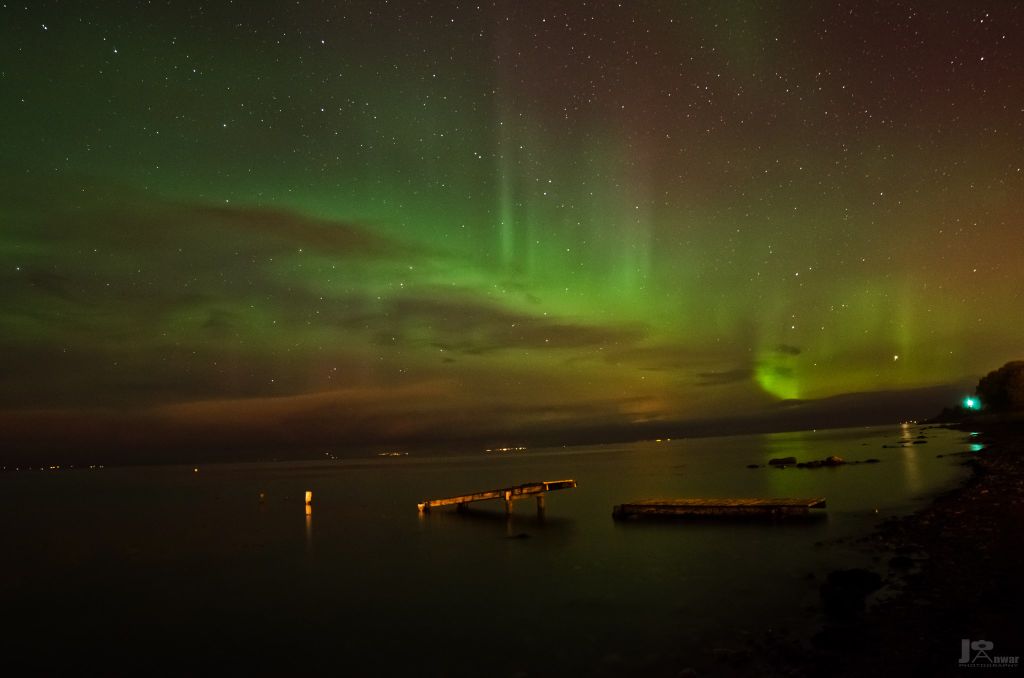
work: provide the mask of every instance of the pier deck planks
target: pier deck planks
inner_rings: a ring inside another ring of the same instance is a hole
[[[510,510],[512,501],[532,496],[537,496],[539,509],[543,506],[542,501],[543,495],[550,491],[575,488],[577,485],[575,480],[571,479],[566,480],[546,481],[525,484],[521,485],[438,499],[426,500],[417,504],[420,513],[428,512],[433,508],[451,505],[465,506],[472,502],[494,499],[503,499],[506,503],[506,509]]]

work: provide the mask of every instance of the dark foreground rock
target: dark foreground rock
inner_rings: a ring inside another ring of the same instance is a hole
[[[843,465],[847,463],[843,458],[835,455],[819,460],[813,460],[809,462],[801,462],[796,464],[796,468],[811,468],[834,467]]]
[[[880,463],[881,460],[877,458],[870,458],[863,460],[848,461],[841,457],[834,455],[818,460],[814,460],[803,462],[798,461],[796,457],[777,458],[769,460],[767,467],[779,469],[789,468],[791,466],[802,469],[831,468],[847,465],[868,464]],[[746,468],[761,468],[756,464],[748,464]]]
[[[834,571],[829,574],[825,582],[821,587],[820,592],[824,611],[829,617],[839,619],[852,619],[864,610],[866,597],[880,588],[884,582],[878,573],[861,568]]]

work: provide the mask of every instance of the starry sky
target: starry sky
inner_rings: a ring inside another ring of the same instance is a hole
[[[245,456],[257,449],[327,450],[623,439],[699,430],[831,425],[922,416],[1002,362],[1022,356],[1024,283],[1024,8],[1018,2],[680,2],[446,2],[0,2],[0,433],[10,450],[41,458],[86,448],[153,460],[184,449]]]

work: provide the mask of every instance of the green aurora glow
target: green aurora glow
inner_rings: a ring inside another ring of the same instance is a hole
[[[17,443],[51,450],[112,420],[140,428],[182,421],[225,445],[273,421],[276,445],[401,444],[455,436],[512,442],[535,431],[577,430],[770,413],[781,401],[877,391],[905,391],[962,382],[1020,354],[1024,303],[1024,158],[1024,11],[1015,4],[841,3],[633,3],[305,3],[284,10],[198,3],[156,7],[114,2],[72,12],[53,1],[0,8],[0,115],[3,124],[0,250],[3,422]],[[68,435],[39,431],[58,420]]]

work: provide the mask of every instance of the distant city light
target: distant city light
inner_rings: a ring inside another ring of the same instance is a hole
[[[981,410],[981,404],[979,399],[972,397],[966,397],[963,401],[963,408],[970,410]]]

